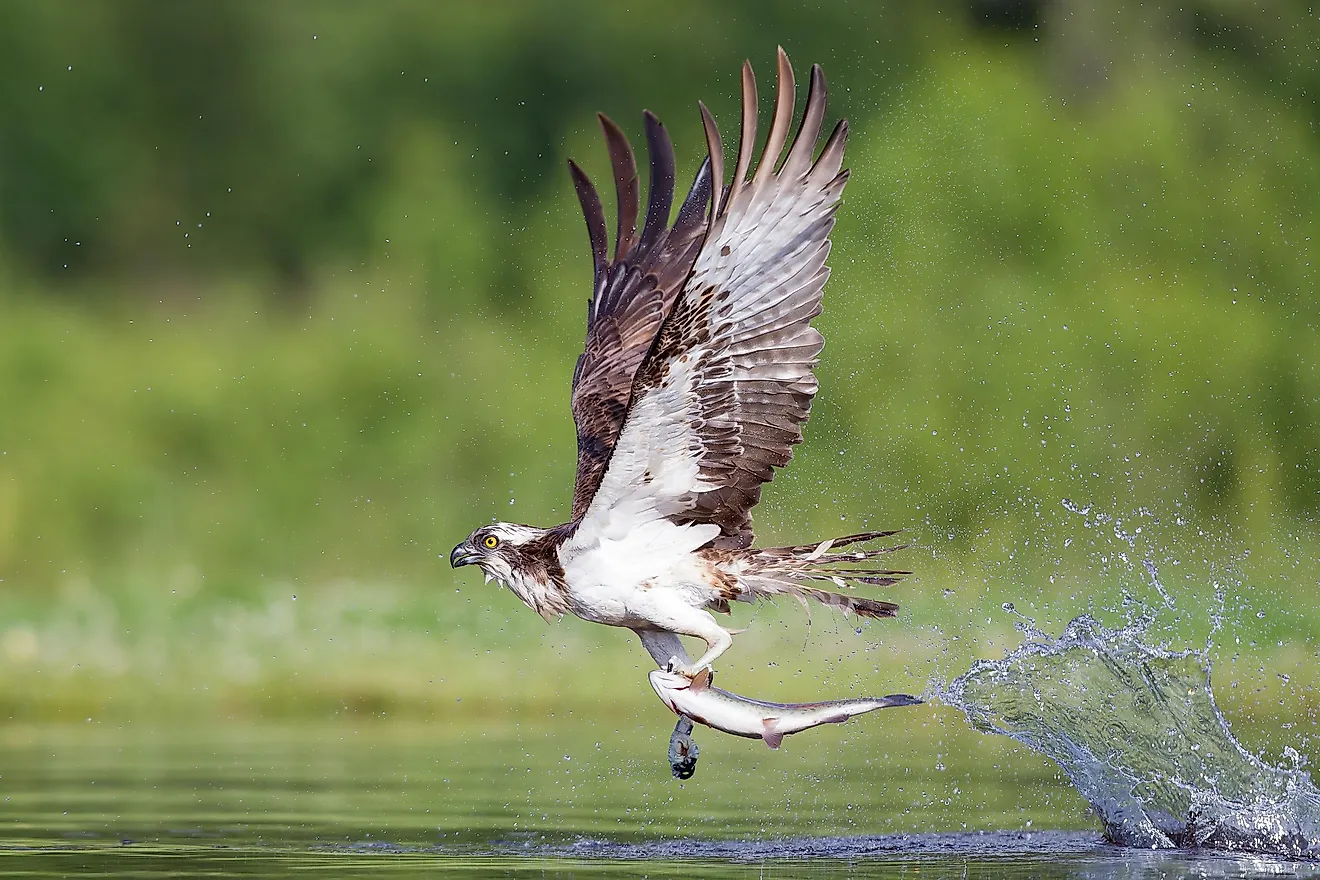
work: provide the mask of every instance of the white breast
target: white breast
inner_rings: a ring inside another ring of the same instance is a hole
[[[614,625],[656,625],[666,603],[681,601],[690,606],[703,604],[709,590],[693,552],[709,540],[711,530],[718,532],[718,526],[681,526],[660,518],[646,523],[615,538],[597,534],[589,543],[570,542],[559,550],[574,614],[589,620]]]

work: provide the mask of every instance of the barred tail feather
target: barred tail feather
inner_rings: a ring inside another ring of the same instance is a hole
[[[806,586],[790,585],[787,591],[800,597],[809,597],[825,605],[840,609],[846,615],[851,612],[859,617],[872,618],[889,618],[896,617],[899,606],[895,603],[891,602],[844,595]]]
[[[809,582],[827,582],[838,588],[850,588],[856,585],[887,586],[894,584],[910,571],[881,567],[875,560],[905,547],[899,546],[837,550],[893,536],[896,531],[878,531],[856,534],[812,544],[786,547],[730,551],[725,566],[737,573],[739,583],[750,595],[738,596],[747,600],[778,595],[793,595],[807,608],[807,598],[861,617],[874,618],[895,617],[899,606],[895,603],[842,594],[811,586]]]

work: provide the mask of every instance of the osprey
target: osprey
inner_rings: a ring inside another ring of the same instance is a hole
[[[615,178],[618,222],[612,257],[607,256],[607,229],[600,199],[588,177],[570,160],[569,167],[586,222],[594,264],[585,346],[574,371],[571,402],[579,445],[571,521],[549,529],[500,522],[478,528],[451,553],[453,567],[475,564],[548,620],[569,612],[588,621],[633,629],[658,664],[693,677],[729,648],[733,636],[710,612],[729,613],[730,603],[789,595],[871,618],[895,617],[895,603],[846,595],[812,586],[890,585],[907,572],[880,567],[877,559],[898,547],[868,548],[867,543],[896,533],[870,532],[792,547],[754,549],[750,511],[776,468],[788,464],[818,387],[813,372],[824,339],[809,323],[821,310],[830,232],[848,172],[841,169],[847,126],[840,120],[813,161],[826,108],[826,85],[820,66],[813,66],[804,117],[781,165],[794,114],[795,88],[791,66],[780,48],[775,112],[760,162],[752,166],[758,107],[751,65],[743,65],[741,137],[731,183],[724,184],[724,153],[716,124],[704,104],[699,104],[708,153],[671,227],[675,161],[670,138],[654,114],[643,114],[650,157],[649,201],[639,235],[638,175],[634,155],[620,128],[599,115]],[[679,635],[702,639],[708,647],[695,663],[688,663]]]

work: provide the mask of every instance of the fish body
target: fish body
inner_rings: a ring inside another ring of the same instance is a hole
[[[790,704],[754,700],[716,688],[710,682],[710,670],[704,669],[694,678],[658,669],[649,674],[650,683],[662,701],[675,713],[721,731],[743,737],[761,739],[772,749],[778,749],[784,736],[829,723],[841,723],[854,716],[884,708],[918,704],[923,701],[904,693],[882,697]]]

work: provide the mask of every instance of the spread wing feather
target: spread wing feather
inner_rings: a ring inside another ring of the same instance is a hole
[[[686,527],[721,548],[740,549],[753,543],[750,511],[775,468],[788,464],[818,386],[812,371],[824,340],[809,322],[820,312],[830,234],[847,173],[841,169],[847,124],[840,122],[813,161],[826,106],[826,86],[820,67],[813,67],[806,109],[797,136],[779,164],[791,130],[795,90],[792,70],[781,48],[778,58],[778,97],[765,149],[754,171],[751,167],[756,125],[756,89],[750,66],[744,64],[742,129],[733,178],[727,188],[716,185],[704,236],[681,291],[657,306],[664,320],[634,374],[629,410],[603,482],[584,514],[589,533],[600,535],[611,522],[633,526],[662,518]],[[700,108],[710,156],[704,168],[720,173],[724,165],[720,135],[705,106]]]
[[[709,162],[703,164],[672,228],[667,227],[673,199],[674,159],[672,145],[661,123],[649,111],[644,118],[650,157],[650,184],[645,222],[638,234],[639,195],[637,167],[630,145],[619,127],[602,115],[600,119],[610,157],[617,195],[618,215],[614,256],[608,260],[606,223],[600,198],[587,175],[570,159],[570,170],[586,222],[594,265],[592,297],[589,302],[586,341],[575,368],[571,404],[577,430],[578,459],[573,508],[573,520],[580,519],[601,482],[631,403],[634,379],[695,260],[706,229],[706,207],[710,199],[711,177]]]

